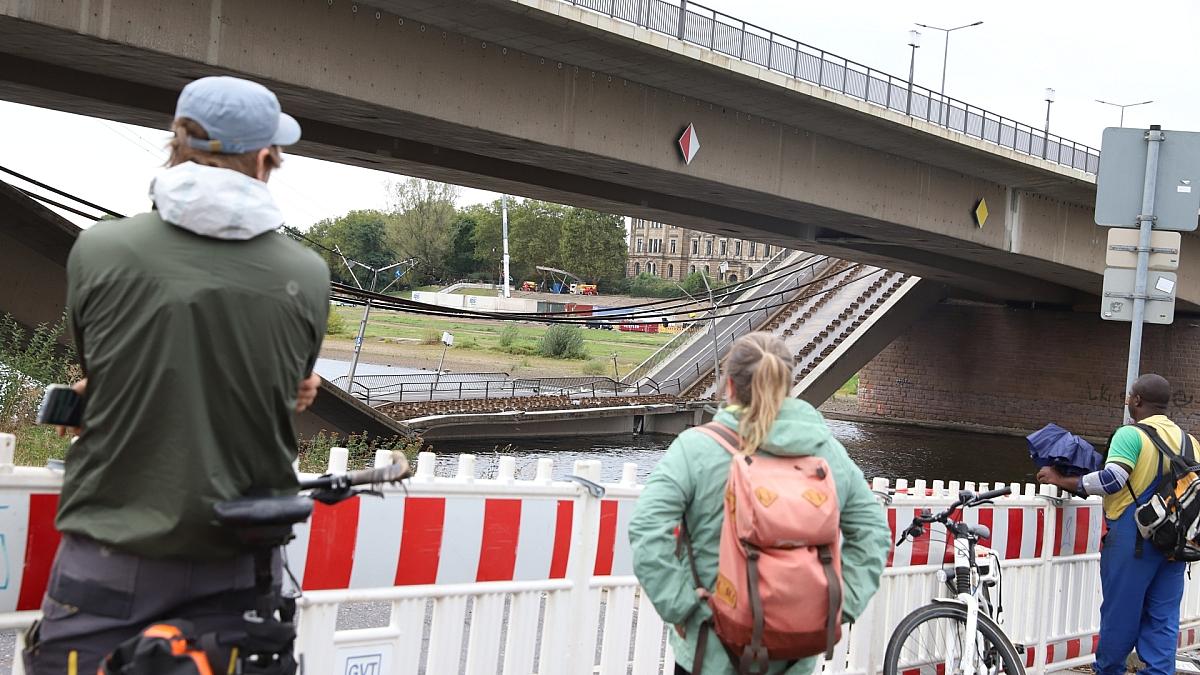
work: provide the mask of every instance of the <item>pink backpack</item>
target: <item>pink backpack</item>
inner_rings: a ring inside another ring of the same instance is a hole
[[[725,494],[724,521],[721,529],[718,576],[708,602],[713,614],[712,625],[740,675],[766,674],[770,660],[794,660],[823,653],[829,659],[840,636],[842,597],[840,554],[839,503],[835,483],[827,462],[823,458],[807,456],[775,456],[758,452],[749,456],[740,453],[740,438],[733,430],[714,422],[696,428],[716,440],[732,456]],[[708,625],[703,625],[699,634],[693,673],[701,675]],[[686,543],[696,585],[702,588],[685,524],[680,536]]]

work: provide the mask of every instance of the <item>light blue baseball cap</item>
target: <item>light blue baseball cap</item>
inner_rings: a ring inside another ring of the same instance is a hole
[[[249,152],[275,145],[284,146],[296,143],[301,137],[301,128],[294,118],[282,112],[275,94],[262,85],[248,80],[226,76],[212,76],[193,81],[183,88],[177,103],[175,118],[188,118],[199,124],[208,133],[209,139],[188,138],[189,145],[199,150],[227,154],[237,154]]]

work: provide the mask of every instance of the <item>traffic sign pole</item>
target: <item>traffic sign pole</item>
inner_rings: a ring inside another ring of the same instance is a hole
[[[1163,134],[1159,125],[1152,125],[1146,133],[1147,149],[1141,211],[1138,217],[1139,225],[1139,233],[1136,274],[1135,278],[1133,315],[1131,325],[1129,354],[1127,367],[1126,394],[1132,391],[1133,384],[1139,375],[1143,330],[1147,293],[1147,283],[1152,231],[1155,220],[1155,199],[1160,147],[1163,141]],[[1128,405],[1124,407],[1125,419],[1129,419]]]

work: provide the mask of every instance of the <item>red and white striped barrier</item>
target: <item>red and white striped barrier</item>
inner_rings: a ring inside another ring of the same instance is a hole
[[[569,560],[573,510],[573,500],[535,497],[516,498],[424,496],[414,490],[404,499],[359,497],[335,506],[317,505],[310,523],[297,529],[297,538],[287,548],[291,567],[303,590],[318,590],[500,581],[528,581],[564,578]],[[627,525],[633,509],[633,500],[603,500],[594,574],[600,576],[632,574],[632,562],[627,540]]]
[[[393,601],[393,618],[419,613],[400,622],[449,627],[430,637],[428,649],[454,664],[464,642],[516,657],[523,652],[520,643],[500,649],[481,627],[477,638],[465,597],[475,597],[476,612],[507,611],[523,613],[543,648],[561,637],[565,654],[604,653],[609,672],[625,672],[625,655],[636,653],[634,673],[669,672],[670,659],[661,653],[662,626],[635,587],[627,530],[640,489],[635,483],[636,466],[627,465],[623,480],[597,499],[577,483],[551,480],[552,461],[540,460],[534,480],[515,480],[515,460],[503,457],[495,478],[477,478],[473,456],[462,455],[455,476],[435,477],[436,458],[427,454],[419,460],[420,473],[402,490],[389,488],[384,499],[362,496],[335,506],[317,505],[310,523],[297,529],[297,537],[288,547],[289,563],[304,592],[304,645],[312,659],[338,672],[369,647],[399,652],[394,641],[421,635],[421,630],[336,631],[337,603],[377,598]],[[1045,672],[1087,663],[1096,651],[1099,601],[1098,560],[1105,526],[1098,499],[1058,501],[1051,490],[1015,485],[1015,494],[961,516],[992,531],[990,545],[1003,559],[1005,595],[1004,630],[1023,650],[1030,672]],[[0,609],[11,623],[28,618],[11,612],[38,608],[59,538],[53,526],[60,476],[47,470],[5,466],[0,450]],[[938,527],[893,550],[878,596],[840,644],[837,658],[823,665],[824,673],[868,675],[877,671],[887,637],[902,617],[944,590],[936,583],[929,568],[949,561],[945,529]],[[894,535],[903,530],[921,508],[942,509],[957,494],[957,483],[896,482],[876,481],[872,486],[887,500],[886,517]],[[1181,649],[1196,648],[1200,624],[1200,584],[1188,583],[1182,609]],[[582,462],[574,472],[598,480],[598,462]],[[332,470],[344,470],[344,455],[334,454]],[[548,664],[563,656],[553,650],[541,654]],[[521,668],[534,657],[527,652],[516,661]],[[426,616],[426,599],[433,603],[435,615]],[[965,484],[981,492],[992,486]],[[405,650],[427,648],[405,642]],[[377,670],[382,675],[406,670]]]

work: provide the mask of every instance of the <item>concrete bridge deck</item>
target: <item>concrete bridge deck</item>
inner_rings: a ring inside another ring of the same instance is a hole
[[[1103,232],[1091,222],[1095,186],[1086,173],[1019,153],[742,61],[554,0],[379,0],[371,5],[309,0],[208,0],[183,6],[144,0],[43,3],[0,0],[0,97],[151,126],[166,126],[181,85],[200,75],[231,72],[262,79],[279,91],[284,107],[300,116],[307,138],[296,150],[313,156],[655,219],[709,231],[842,257],[947,283],[961,294],[1066,305],[1094,302],[1103,265]],[[1200,297],[1200,258],[1184,256],[1178,295],[1186,310]],[[683,165],[674,142],[689,122],[696,126],[703,147],[692,165]],[[985,197],[992,216],[982,228],[970,221],[971,208]]]

